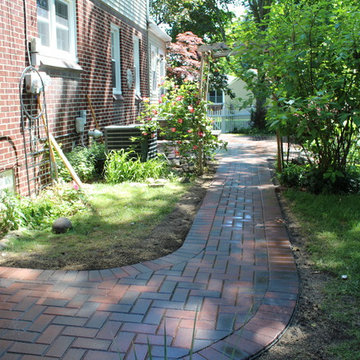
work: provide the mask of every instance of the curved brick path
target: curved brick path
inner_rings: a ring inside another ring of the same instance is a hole
[[[163,359],[164,327],[166,322],[168,359],[188,358],[194,320],[198,309],[193,360],[247,359],[271,344],[284,330],[294,310],[298,291],[298,278],[286,231],[281,221],[281,213],[270,178],[266,160],[273,143],[231,136],[227,136],[229,151],[221,158],[219,170],[182,248],[172,254],[157,260],[110,270],[92,271],[47,271],[23,269],[0,268],[0,359],[86,359],[103,360],[125,358],[134,359],[134,347],[138,360],[147,358],[147,338],[152,346],[153,359]]]

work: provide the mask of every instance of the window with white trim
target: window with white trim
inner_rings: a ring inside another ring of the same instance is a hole
[[[140,41],[139,37],[135,36],[133,38],[133,50],[134,64],[135,84],[135,94],[141,96],[141,90],[140,86],[141,82],[140,75]]]
[[[160,51],[160,81],[161,83],[164,82],[166,75],[166,65],[165,54]]]
[[[151,46],[151,85],[152,93],[156,93],[158,89],[157,87],[158,85],[158,75],[157,70],[158,66],[158,48]]]
[[[160,67],[159,74],[160,78],[159,81],[161,86],[160,89],[160,95],[164,94],[165,93],[165,89],[163,85],[164,82],[166,77],[166,65],[165,54],[160,48],[160,52],[159,67]]]
[[[41,48],[41,54],[49,56],[75,60],[76,56],[76,33],[75,0],[37,0],[37,12],[38,34],[40,38]]]
[[[120,52],[120,33],[119,28],[114,25],[111,25],[111,52],[112,74],[112,82],[113,94],[116,95],[120,95],[121,93],[121,75]]]
[[[223,91],[217,90],[212,90],[214,91],[209,91],[208,96],[208,100],[213,103],[218,104],[222,104],[224,102],[223,99]]]

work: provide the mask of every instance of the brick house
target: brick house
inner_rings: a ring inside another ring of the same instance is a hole
[[[25,117],[19,98],[30,108],[32,113],[38,114],[37,95],[25,94],[22,88],[21,75],[23,71],[29,64],[27,53],[31,56],[33,65],[40,71],[46,73],[50,80],[46,87],[45,98],[41,100],[47,111],[48,129],[66,151],[83,142],[87,144],[89,140],[87,134],[95,125],[90,106],[91,102],[100,131],[107,125],[118,124],[131,124],[135,122],[141,106],[143,97],[149,97],[148,16],[148,0],[2,0],[0,4],[0,134],[0,188],[12,187],[22,194],[32,193],[46,180],[46,170],[40,169],[46,150],[37,148],[44,135],[38,134],[41,123],[40,119],[32,120]],[[87,117],[83,139],[76,131],[76,119],[81,113]],[[27,44],[32,44],[28,50]]]

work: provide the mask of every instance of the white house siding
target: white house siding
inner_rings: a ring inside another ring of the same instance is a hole
[[[148,1],[149,0],[102,0],[103,2],[111,7],[127,18],[135,23],[143,29],[147,28]]]
[[[228,87],[232,90],[235,95],[235,99],[231,99],[229,95],[225,95],[225,104],[226,108],[233,111],[237,111],[241,108],[241,104],[245,101],[247,101],[251,98],[253,97],[253,96],[250,91],[246,89],[246,83],[242,80],[241,79],[230,76],[229,77]]]

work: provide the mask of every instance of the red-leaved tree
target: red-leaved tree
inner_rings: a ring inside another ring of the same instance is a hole
[[[175,43],[170,43],[168,47],[168,65],[167,73],[168,77],[174,80],[177,84],[181,84],[185,81],[198,81],[200,76],[200,72],[201,60],[200,55],[198,52],[198,46],[203,44],[203,40],[191,32],[189,31],[177,35]]]

